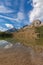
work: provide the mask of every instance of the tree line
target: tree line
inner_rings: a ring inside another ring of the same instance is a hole
[[[11,38],[13,36],[12,33],[0,32],[0,39],[1,37],[4,38]]]

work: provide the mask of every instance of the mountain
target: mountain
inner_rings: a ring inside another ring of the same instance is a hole
[[[8,30],[5,32],[12,33],[18,30],[15,28],[13,28]]]

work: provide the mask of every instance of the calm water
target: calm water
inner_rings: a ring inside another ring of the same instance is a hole
[[[8,42],[4,40],[0,40],[0,48],[7,49],[3,51],[0,51],[0,56],[1,60],[0,58],[0,64],[3,65],[11,65],[12,62],[12,65],[43,65],[43,50],[39,53],[34,50],[35,49],[31,47],[27,47],[22,44],[18,43],[14,44],[14,45],[9,42]],[[10,48],[10,49],[9,50],[9,48]],[[3,59],[4,59],[4,60],[3,61]]]
[[[3,48],[7,49],[12,47],[14,45],[12,44],[11,43],[4,40],[0,40],[0,48],[1,48],[5,49]]]

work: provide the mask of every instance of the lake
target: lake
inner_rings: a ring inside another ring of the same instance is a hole
[[[4,40],[0,40],[0,48],[3,50],[0,50],[0,65],[43,65],[43,49],[39,52],[35,51],[35,49],[34,48],[30,46],[29,47],[22,45],[24,44],[19,43],[11,44],[11,43]]]

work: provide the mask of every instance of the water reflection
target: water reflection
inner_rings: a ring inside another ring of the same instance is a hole
[[[0,61],[2,61],[3,65],[7,65],[7,63],[8,63],[8,65],[11,65],[12,62],[12,65],[17,65],[18,64],[18,65],[21,65],[22,64],[22,65],[43,65],[43,49],[42,52],[39,53],[39,52],[36,52],[34,48],[29,46],[29,47],[24,46],[23,44],[20,43],[16,43],[12,45],[11,43],[4,40],[0,40],[0,47],[4,48],[4,51],[0,51],[0,57],[1,58]],[[6,64],[4,64],[5,62],[7,62]],[[6,51],[5,49],[7,49]],[[12,60],[14,60],[12,61]],[[4,61],[4,63],[3,62]],[[10,48],[10,49],[9,49]],[[4,59],[4,60],[3,59]],[[8,61],[8,62],[7,61]],[[18,61],[18,62],[17,61]],[[1,62],[0,62],[1,63]]]
[[[14,45],[12,44],[11,43],[4,40],[0,40],[0,48],[7,48],[5,49],[12,47]]]

